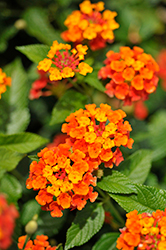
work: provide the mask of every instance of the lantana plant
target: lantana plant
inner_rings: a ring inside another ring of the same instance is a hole
[[[31,7],[27,1],[20,3],[25,9],[11,27],[7,27],[0,39],[0,47],[8,61],[2,60],[0,72],[0,250],[66,250],[70,249],[91,250],[166,250],[166,173],[165,168],[166,146],[165,75],[166,69],[164,43],[160,49],[159,42],[165,22],[157,15],[154,6],[161,12],[162,4],[142,1],[135,3],[112,0],[103,2],[86,0],[74,2],[70,0],[58,1],[45,0],[39,8],[37,1]],[[7,46],[7,39],[18,42],[14,48],[17,57],[10,59],[10,40]],[[19,39],[20,34],[26,37],[24,42]],[[148,18],[143,14],[146,9]],[[3,14],[7,13],[4,6]],[[21,9],[18,2],[19,14]]]

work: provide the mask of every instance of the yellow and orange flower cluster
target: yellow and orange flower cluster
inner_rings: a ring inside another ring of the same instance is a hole
[[[119,249],[126,250],[135,250],[133,249],[142,250],[154,250],[152,249],[159,250],[165,250],[166,248],[166,208],[165,211],[157,210],[158,211],[151,213],[153,214],[146,213],[138,214],[138,213],[137,209],[127,214],[126,226],[122,229],[120,229],[121,234],[117,241],[117,246],[115,246]]]
[[[19,216],[18,212],[13,204],[9,205],[8,204],[4,195],[2,194],[0,194],[0,249],[2,250],[6,249],[11,245],[12,241],[12,236],[15,225],[15,219]]]
[[[115,97],[119,99],[124,101],[124,105],[130,105],[134,102],[140,100],[145,100],[148,98],[149,94],[153,93],[156,89],[158,81],[158,77],[156,75],[159,70],[159,66],[155,61],[150,54],[146,54],[143,49],[135,46],[131,49],[127,47],[121,47],[119,53],[117,53],[110,51],[106,53],[107,58],[104,62],[106,66],[102,67],[98,73],[98,77],[104,79],[111,79],[109,83],[106,86],[106,93],[111,97]]]
[[[104,163],[106,167],[112,168],[114,163],[117,167],[123,159],[122,153],[118,147],[123,146],[132,149],[133,139],[129,138],[129,134],[132,129],[128,121],[124,121],[123,119],[126,115],[125,111],[119,110],[113,111],[109,105],[105,104],[100,104],[100,108],[96,108],[96,104],[90,104],[85,106],[86,110],[81,109],[72,114],[66,118],[66,122],[62,126],[62,132],[65,133],[71,137],[71,142],[73,150],[79,149],[86,154],[90,161],[94,161],[99,165],[102,163]]]
[[[86,205],[88,198],[92,203],[97,197],[97,192],[93,192],[93,188],[96,184],[96,177],[92,177],[92,170],[89,165],[85,158],[86,155],[78,149],[71,153],[71,146],[67,144],[60,144],[56,147],[52,148],[45,148],[37,155],[40,157],[39,162],[33,161],[30,166],[30,175],[26,182],[27,189],[30,189],[39,190],[38,194],[36,197],[37,202],[42,205],[43,210],[51,211],[51,216],[56,217],[60,217],[64,214],[61,212],[65,209],[76,209],[80,210]]]
[[[1,68],[0,69],[0,100],[1,98],[1,94],[5,92],[6,92],[6,86],[11,86],[11,77],[7,77],[6,75],[7,74],[3,72]]]
[[[119,28],[119,25],[114,19],[117,14],[116,12],[108,10],[106,10],[102,13],[99,13],[104,10],[104,2],[100,2],[92,4],[89,0],[85,0],[78,6],[80,6],[80,10],[73,11],[71,15],[70,14],[64,23],[67,26],[68,30],[64,31],[61,36],[65,41],[70,42],[68,41],[74,42],[78,44],[85,40],[89,42],[90,40],[89,45],[92,50],[95,50],[103,48],[106,46],[106,42],[108,42],[112,43],[114,39],[114,35],[113,30]]]
[[[51,215],[54,217],[60,217],[64,214],[61,212],[65,209],[75,209],[82,210],[86,204],[88,199],[92,202],[94,202],[98,195],[93,189],[96,185],[97,178],[94,174],[94,170],[98,169],[100,164],[104,163],[106,167],[112,168],[114,163],[117,167],[123,159],[123,157],[119,147],[122,146],[130,148],[132,147],[133,139],[129,138],[131,127],[128,121],[124,121],[123,118],[127,115],[121,110],[113,111],[109,105],[101,103],[100,108],[96,108],[96,104],[90,104],[85,106],[86,110],[81,109],[69,115],[62,127],[62,132],[68,135],[66,142],[55,147],[45,148],[38,154],[39,162],[33,161],[30,166],[30,175],[26,182],[27,189],[39,190],[36,200],[41,205],[43,210],[51,211]]]
[[[88,73],[90,73],[94,70],[87,63],[81,62],[80,61],[84,60],[84,55],[86,55],[88,48],[85,44],[85,46],[78,44],[75,49],[74,47],[71,51],[71,47],[69,44],[65,44],[59,43],[56,41],[54,41],[48,53],[48,58],[43,59],[45,60],[40,61],[37,67],[38,69],[49,73],[49,77],[50,81],[54,81],[61,80],[65,78],[73,77],[77,71],[80,74],[85,75]]]
[[[24,236],[19,237],[18,242],[18,249],[31,250],[56,250],[57,248],[56,246],[52,247],[49,244],[48,240],[48,236],[42,235],[37,235],[35,240],[34,238],[34,241],[30,240],[29,239],[24,247],[24,245],[26,241],[27,236],[26,235]]]

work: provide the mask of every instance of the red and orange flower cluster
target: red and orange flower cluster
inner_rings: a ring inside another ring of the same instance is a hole
[[[0,69],[0,100],[1,98],[1,94],[5,92],[6,92],[6,86],[11,86],[11,77],[7,77],[6,75],[7,74],[3,72],[1,68]]]
[[[19,237],[18,242],[18,247],[19,249],[30,250],[56,250],[57,248],[56,246],[52,247],[49,244],[48,240],[48,236],[42,235],[37,235],[35,240],[34,238],[34,241],[30,240],[28,240],[26,244],[25,244],[27,236],[26,235],[24,236]]]
[[[124,101],[124,105],[131,105],[133,102],[141,100],[145,101],[148,98],[149,94],[153,93],[156,89],[158,81],[158,77],[156,75],[159,70],[159,66],[155,61],[150,54],[144,53],[143,49],[135,46],[131,49],[127,47],[121,47],[119,53],[117,53],[110,51],[106,53],[107,58],[104,62],[106,66],[102,67],[98,73],[98,77],[104,79],[111,79],[109,83],[107,83],[106,88],[106,93],[111,97],[115,97],[119,99]]]
[[[75,49],[74,47],[71,51],[71,47],[69,44],[65,44],[59,43],[56,41],[54,41],[48,53],[48,58],[43,59],[45,60],[40,61],[37,67],[38,69],[49,73],[49,77],[50,81],[56,81],[64,79],[62,78],[66,78],[73,77],[77,71],[79,74],[86,75],[87,73],[91,73],[93,69],[87,63],[81,62],[80,61],[84,60],[84,55],[86,55],[88,48],[85,44],[85,46],[78,44]]]
[[[13,204],[9,205],[8,204],[4,195],[2,194],[0,194],[0,249],[4,250],[5,249],[6,249],[11,245],[12,241],[12,236],[15,225],[15,219],[19,216],[18,212]]]
[[[27,189],[39,190],[36,199],[43,209],[50,211],[53,217],[60,217],[64,214],[61,212],[65,209],[75,209],[82,210],[86,204],[88,199],[93,203],[98,196],[97,192],[93,192],[93,188],[96,184],[97,177],[94,174],[94,170],[98,169],[100,164],[104,163],[106,167],[112,168],[114,163],[117,167],[123,159],[123,157],[119,147],[124,146],[130,148],[132,147],[133,140],[129,136],[131,129],[129,122],[122,119],[127,115],[121,110],[113,111],[109,105],[101,103],[100,108],[96,108],[96,104],[90,104],[85,106],[86,110],[81,109],[67,117],[66,122],[62,127],[62,132],[68,135],[66,142],[55,147],[45,148],[38,154],[39,162],[33,161],[30,166],[30,175],[26,182]]]
[[[157,210],[158,211],[151,213],[153,214],[146,213],[138,214],[137,210],[135,210],[127,214],[126,226],[122,229],[120,229],[121,234],[117,241],[117,246],[115,246],[119,249],[126,250],[135,250],[133,249],[142,250],[154,250],[152,249],[161,250],[165,250],[166,248],[166,208],[165,211]]]
[[[161,84],[164,90],[166,91],[166,49],[162,49],[164,50],[161,50],[157,58],[158,66],[159,64],[159,70],[158,75],[162,80]]]
[[[93,50],[95,50],[103,48],[106,46],[106,42],[108,42],[112,43],[114,39],[114,35],[113,30],[119,28],[119,25],[114,19],[117,14],[116,12],[108,10],[106,10],[102,13],[99,13],[104,10],[104,2],[100,2],[92,4],[89,0],[85,0],[78,6],[80,6],[80,10],[73,11],[71,15],[68,16],[64,23],[67,26],[68,30],[64,31],[61,35],[64,40],[68,42],[75,42],[76,44],[80,43],[85,40],[86,41],[90,41],[89,43],[89,47]]]

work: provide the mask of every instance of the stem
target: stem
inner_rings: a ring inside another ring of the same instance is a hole
[[[102,200],[105,205],[110,209],[111,213],[118,221],[119,223],[120,221],[120,224],[124,225],[125,221],[124,223],[124,220],[116,208],[115,208],[110,199],[110,196],[104,192],[98,187],[96,187],[97,192],[104,198]]]

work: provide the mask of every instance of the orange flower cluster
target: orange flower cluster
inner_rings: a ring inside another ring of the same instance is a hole
[[[66,122],[62,126],[62,132],[65,133],[71,137],[71,143],[73,150],[79,149],[87,156],[90,162],[96,162],[98,166],[103,162],[106,167],[112,168],[114,163],[117,167],[123,159],[122,153],[118,147],[123,146],[132,149],[133,139],[129,138],[129,134],[132,129],[128,121],[124,121],[123,118],[127,115],[121,109],[113,111],[109,105],[105,104],[101,104],[100,108],[96,108],[96,104],[90,104],[85,106],[86,110],[81,109],[70,115],[66,118]]]
[[[51,215],[54,217],[60,217],[64,214],[61,212],[65,209],[75,209],[82,210],[86,204],[88,199],[92,202],[94,202],[98,196],[97,192],[93,192],[93,188],[96,184],[97,177],[93,176],[94,170],[98,169],[100,164],[104,163],[106,167],[112,168],[114,163],[117,167],[123,159],[123,157],[119,147],[122,146],[130,148],[132,147],[133,139],[129,138],[129,134],[132,129],[128,121],[124,121],[123,118],[127,115],[121,110],[113,111],[109,105],[101,103],[100,108],[96,108],[96,104],[90,104],[85,106],[86,110],[81,109],[70,115],[66,118],[66,122],[62,126],[62,132],[67,134],[65,143],[57,145],[53,145],[49,148],[44,148],[39,154],[38,152],[39,162],[33,161],[30,166],[30,175],[26,182],[27,189],[39,190],[36,200],[41,205],[43,210],[51,211]]]
[[[0,100],[1,98],[1,94],[5,92],[6,92],[6,86],[11,86],[11,77],[7,77],[6,75],[7,74],[3,72],[1,68],[0,69]]]
[[[11,235],[12,236],[15,224],[15,219],[19,216],[18,212],[13,204],[9,205],[8,205],[4,195],[2,194],[0,194],[0,249],[2,250],[6,249],[11,245],[12,241]]]
[[[126,226],[122,229],[120,229],[121,234],[117,241],[117,246],[115,246],[119,249],[126,250],[135,250],[133,249],[142,250],[154,250],[152,249],[159,250],[165,250],[166,248],[166,208],[165,211],[157,210],[158,211],[151,213],[153,214],[146,213],[138,214],[138,213],[137,209],[127,214]]]
[[[29,239],[24,247],[24,245],[26,241],[27,236],[26,235],[24,236],[19,237],[18,242],[18,247],[19,249],[30,250],[56,250],[57,248],[56,246],[52,247],[49,244],[48,240],[48,236],[42,235],[37,235],[35,240],[34,238],[34,241],[30,240]]]
[[[110,51],[106,53],[107,58],[104,62],[106,66],[102,67],[98,73],[98,77],[103,79],[107,79],[107,78],[111,79],[109,83],[107,83],[106,88],[106,93],[111,97],[115,96],[117,98],[124,101],[124,105],[130,105],[134,102],[139,100],[143,100],[143,101],[147,99],[150,93],[153,93],[156,89],[158,81],[158,77],[156,75],[157,71],[159,71],[159,66],[155,61],[150,54],[146,54],[143,49],[135,46],[131,49],[127,47],[121,47],[119,53],[117,53]]]
[[[80,44],[79,44],[74,48],[71,50],[71,46],[69,44],[65,44],[59,43],[56,41],[54,41],[48,53],[48,58],[43,59],[45,60],[40,61],[37,67],[38,69],[49,73],[49,77],[50,81],[56,81],[61,80],[65,78],[73,77],[77,71],[78,73],[82,75],[86,75],[87,73],[91,73],[93,69],[87,63],[81,62],[80,61],[84,60],[84,55],[86,55],[88,47],[86,45],[84,46]]]
[[[162,49],[164,50],[161,50],[157,58],[157,62],[159,66],[159,70],[158,75],[162,80],[162,82],[161,83],[163,88],[166,92],[166,49]]]
[[[104,10],[104,2],[100,2],[93,4],[88,0],[84,0],[79,6],[80,6],[80,10],[73,11],[71,15],[70,14],[64,23],[67,26],[68,30],[64,31],[61,35],[64,40],[68,42],[71,41],[71,42],[80,43],[85,40],[89,40],[90,41],[89,45],[92,50],[95,50],[103,48],[106,46],[106,42],[112,43],[114,39],[114,35],[113,30],[119,28],[119,25],[114,19],[117,14],[116,12],[108,10],[106,10],[102,13],[99,13]]]
[[[85,158],[86,155],[78,149],[72,152],[70,145],[66,144],[59,144],[58,146],[51,149],[45,148],[38,154],[39,162],[33,161],[30,166],[30,173],[29,177],[26,182],[27,189],[30,189],[39,190],[38,195],[35,197],[38,203],[43,206],[41,209],[51,211],[51,216],[56,217],[60,217],[64,214],[61,212],[65,209],[76,209],[81,210],[86,204],[88,199],[92,202],[94,202],[98,195],[97,192],[93,192],[93,186],[96,186],[96,177],[93,177],[92,174],[93,169]]]

